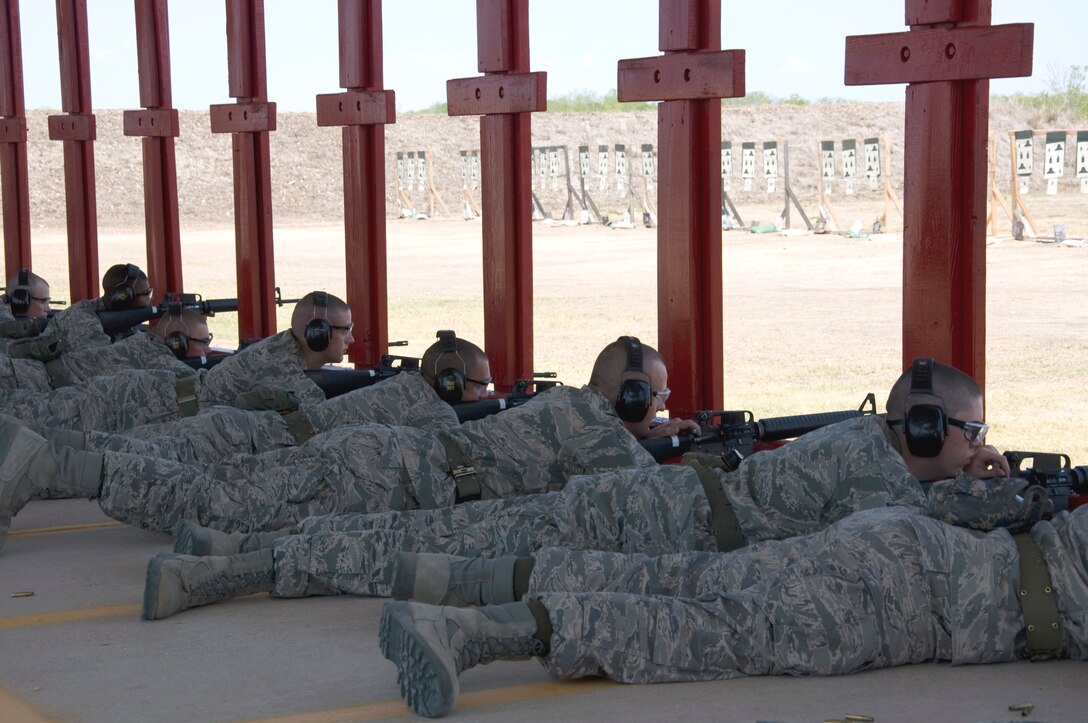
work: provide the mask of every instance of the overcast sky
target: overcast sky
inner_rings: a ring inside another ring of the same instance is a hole
[[[722,0],[722,47],[747,50],[747,89],[784,98],[794,94],[812,100],[829,97],[863,100],[902,100],[903,86],[844,87],[843,82],[845,36],[904,31],[904,0]],[[530,0],[531,68],[548,73],[549,98],[583,90],[603,94],[615,88],[617,59],[657,55],[657,0]],[[477,75],[474,0],[390,0],[384,3],[385,87],[395,90],[398,112],[420,109],[445,100],[445,80]],[[337,0],[265,0],[268,59],[268,95],[281,111],[314,111],[316,94],[338,92]],[[209,104],[231,102],[227,84],[224,0],[171,0],[170,17],[174,107],[205,110]],[[993,0],[993,23],[1035,22],[1034,73],[1030,79],[995,80],[990,89],[997,94],[1046,91],[1050,79],[1073,64],[1088,65],[1088,0]],[[133,0],[88,0],[92,106],[103,109],[133,109],[139,107]],[[55,4],[46,0],[23,0],[21,6],[26,106],[30,109],[59,107]]]

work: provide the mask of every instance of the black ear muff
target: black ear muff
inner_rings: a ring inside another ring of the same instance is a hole
[[[621,381],[617,398],[614,405],[618,416],[621,420],[632,423],[639,422],[645,418],[649,410],[653,399],[651,385],[643,370],[642,349],[639,338],[631,336],[619,337],[626,345],[626,366],[624,374],[638,374],[645,378],[626,378]]]
[[[323,291],[314,291],[314,307],[313,318],[307,322],[304,331],[305,340],[309,349],[316,352],[324,351],[330,344],[332,329],[327,317],[328,295]],[[318,308],[322,308],[322,315],[318,318],[317,313]]]
[[[19,270],[17,286],[12,291],[8,299],[12,314],[16,316],[25,316],[29,311],[31,299],[29,284],[29,273],[28,269],[24,267]]]
[[[184,360],[187,356],[188,348],[190,340],[189,336],[185,333],[178,331],[171,333],[164,338],[164,342],[168,349],[179,359]]]
[[[129,263],[126,266],[126,277],[111,290],[108,297],[110,308],[116,310],[123,310],[131,308],[136,297],[135,286],[139,279],[141,273],[140,269],[136,265]]]
[[[905,401],[904,429],[908,450],[917,457],[935,457],[940,454],[947,432],[947,422],[942,399],[934,395],[932,383],[933,362],[932,358],[918,358],[912,364],[911,390]],[[919,402],[911,404],[911,397],[920,397]]]
[[[434,379],[434,387],[440,398],[449,404],[456,404],[461,402],[466,385],[466,364],[457,351],[457,338],[454,330],[439,330],[436,335],[440,342],[440,355],[436,357],[433,371]],[[446,356],[454,355],[461,365],[460,369],[453,366],[447,366],[439,370],[439,364]]]

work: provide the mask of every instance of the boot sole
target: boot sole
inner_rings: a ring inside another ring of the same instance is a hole
[[[416,630],[410,606],[406,603],[391,602],[384,605],[381,618],[379,633],[380,648],[384,657],[397,665],[398,670],[397,681],[401,695],[414,712],[421,716],[434,718],[444,716],[451,710],[456,698],[455,682],[450,679],[436,652],[426,640]]]
[[[157,620],[158,594],[161,577],[161,567],[167,553],[160,553],[149,561],[146,577],[141,617],[145,620]]]

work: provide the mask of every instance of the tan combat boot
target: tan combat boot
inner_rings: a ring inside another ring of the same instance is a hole
[[[274,563],[271,549],[264,549],[255,552],[230,556],[193,556],[161,553],[149,562],[145,584],[142,617],[147,620],[162,619],[189,608],[227,600],[239,596],[260,592],[270,592],[273,588]]]
[[[288,528],[266,532],[242,533],[229,533],[200,525],[190,520],[182,520],[176,529],[173,552],[186,555],[207,556],[211,555],[218,556],[245,553],[273,547],[276,539],[294,533],[294,528]]]
[[[406,702],[417,714],[427,717],[440,717],[449,712],[456,700],[459,689],[458,674],[467,668],[502,658],[516,659],[545,654],[546,646],[538,637],[538,623],[528,603],[521,602],[471,609],[436,606],[406,602],[389,602],[383,607],[379,635],[381,651],[386,658],[397,665],[400,691]]]
[[[395,558],[392,579],[392,595],[395,599],[461,607],[511,603],[516,601],[514,590],[515,565],[518,558],[510,556],[494,558],[466,558],[434,553],[398,552]]]

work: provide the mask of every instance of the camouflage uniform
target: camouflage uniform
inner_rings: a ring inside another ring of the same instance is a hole
[[[15,320],[15,317],[11,310],[9,303],[5,299],[0,299],[0,322],[7,321],[11,321]]]
[[[484,498],[513,496],[560,488],[569,476],[613,466],[656,465],[651,457],[625,428],[604,396],[592,389],[560,387],[537,396],[526,405],[434,434],[413,428],[376,425],[345,426],[316,436],[301,446],[250,456],[236,456],[224,464],[200,467],[159,459],[107,452],[104,456],[100,506],[112,518],[153,529],[171,530],[184,518],[226,530],[277,529],[318,514],[446,507],[457,502],[457,485],[451,473],[450,449],[464,450],[465,460],[475,465]]]
[[[0,400],[4,413],[17,417],[33,425],[78,430],[120,430],[139,425],[178,419],[183,416],[178,400],[179,376],[172,371],[160,370],[130,370],[121,374],[93,378],[84,383],[44,392],[31,391],[23,389],[0,389]]]
[[[0,387],[26,389],[32,391],[47,392],[52,389],[86,381],[94,377],[114,375],[130,369],[164,369],[171,370],[180,375],[193,374],[192,368],[176,358],[157,336],[145,333],[138,333],[107,346],[91,346],[74,349],[48,362],[43,362],[33,359],[12,359],[0,354]]]
[[[698,471],[685,465],[665,465],[641,469],[622,469],[570,479],[564,491],[493,505],[474,503],[447,510],[315,518],[301,522],[298,535],[280,538],[276,551],[276,595],[343,594],[388,595],[385,575],[392,556],[399,550],[467,555],[526,555],[546,545],[656,555],[680,551],[718,551],[711,507]],[[904,505],[952,522],[979,517],[985,500],[993,523],[999,519],[1024,481],[1000,480],[983,483],[965,475],[932,486],[928,498],[899,455],[897,438],[880,417],[871,415],[822,428],[776,450],[753,455],[736,471],[709,470],[734,508],[746,542],[785,538],[817,531],[863,508]]]
[[[293,393],[301,403],[318,403],[325,399],[324,393],[305,373],[305,361],[297,341],[288,329],[251,345],[212,367],[203,378],[203,385],[199,392],[200,406],[233,405],[239,394],[253,390],[257,385]]]
[[[697,681],[755,675],[830,675],[934,660],[962,664],[1003,662],[1025,657],[1025,622],[1018,595],[1020,586],[1019,553],[1011,535],[1003,529],[985,534],[947,525],[901,507],[859,512],[821,532],[791,540],[765,542],[727,554],[693,552],[656,557],[546,549],[537,554],[527,598],[540,601],[548,611],[552,627],[550,652],[543,662],[554,678],[605,676],[624,683]],[[1088,659],[1083,612],[1088,604],[1088,507],[1036,525],[1030,534],[1042,551],[1050,573],[1062,627],[1062,658]]]
[[[106,311],[104,302],[100,297],[78,301],[54,315],[43,333],[41,338],[54,338],[60,340],[59,352],[64,353],[82,348],[108,346],[112,340],[104,331],[97,312]]]
[[[303,404],[295,414],[294,424],[279,411],[251,411],[219,405],[202,411],[193,417],[116,432],[87,432],[84,447],[89,450],[123,452],[190,463],[214,463],[234,454],[255,454],[293,446],[305,440],[304,432],[325,432],[343,426],[365,424],[399,425],[434,431],[456,427],[459,422],[453,408],[441,400],[419,373],[402,373],[393,378],[314,404]]]

